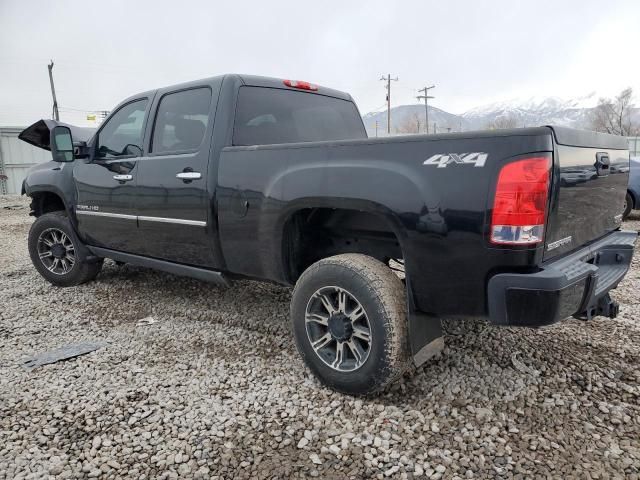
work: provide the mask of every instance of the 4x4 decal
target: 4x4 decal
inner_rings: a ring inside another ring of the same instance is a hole
[[[424,165],[437,165],[437,168],[444,168],[449,164],[453,163],[458,164],[472,164],[476,167],[483,167],[488,157],[488,154],[483,152],[473,152],[471,153],[461,153],[435,154],[423,162]]]

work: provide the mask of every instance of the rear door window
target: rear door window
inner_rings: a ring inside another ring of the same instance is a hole
[[[316,94],[273,88],[244,86],[239,89],[233,140],[233,144],[239,146],[321,141],[366,138],[366,133],[358,111],[352,102],[332,97]]]
[[[211,90],[205,87],[181,91],[164,95],[160,101],[154,123],[151,152],[158,154],[171,152],[190,151],[197,150],[201,144],[208,126],[211,100]]]

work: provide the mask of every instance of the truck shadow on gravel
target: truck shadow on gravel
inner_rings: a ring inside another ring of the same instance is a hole
[[[232,360],[238,358],[237,350],[215,339],[222,328],[230,339],[243,334],[251,335],[256,343],[251,355],[269,358],[279,355],[284,351],[294,354],[295,348],[289,325],[289,306],[291,289],[276,285],[250,281],[238,281],[230,288],[222,288],[209,283],[143,268],[126,265],[119,268],[109,262],[91,287],[94,300],[85,310],[84,314],[87,320],[104,327],[135,326],[140,319],[151,316],[165,325],[169,323],[175,330],[172,335],[158,334],[156,326],[146,327],[148,333],[147,346],[162,354],[180,355],[188,352],[200,354],[204,352]],[[183,332],[195,330],[202,330],[202,335],[191,335],[183,341]],[[111,307],[114,299],[118,299],[120,309],[115,313]]]
[[[430,394],[442,395],[449,401],[455,401],[456,392],[442,388],[448,378],[457,377],[468,401],[475,396],[481,401],[489,396],[508,399],[521,394],[532,387],[537,390],[547,377],[564,376],[576,394],[596,383],[607,382],[610,378],[636,383],[637,350],[631,346],[640,340],[637,332],[628,332],[623,343],[617,330],[618,321],[599,319],[591,322],[569,320],[550,327],[535,329],[493,327],[483,320],[445,321],[445,353],[439,358],[428,362],[377,398],[384,404],[395,404],[407,397],[415,399]],[[162,321],[183,322],[186,329],[199,328],[205,332],[221,327],[238,330],[255,334],[253,355],[268,359],[284,355],[296,362],[295,368],[303,368],[297,357],[289,326],[289,304],[291,289],[281,286],[250,281],[238,281],[228,290],[207,283],[132,266],[117,267],[109,263],[93,285],[95,300],[86,313],[92,320],[105,327],[131,323],[149,315],[156,316]],[[158,356],[203,353],[232,360],[238,357],[234,345],[226,346],[207,334],[182,340],[179,330],[175,336],[154,335],[152,326],[147,343]],[[123,307],[116,317],[110,316],[109,299],[118,298]],[[156,363],[149,356],[147,362]],[[526,371],[518,370],[524,364]]]
[[[115,324],[138,320],[146,316],[155,315],[160,317],[193,320],[211,320],[211,316],[216,317],[215,322],[265,333],[273,333],[273,326],[282,325],[280,334],[288,330],[289,305],[291,290],[281,286],[251,281],[238,281],[230,288],[219,287],[209,283],[143,268],[126,265],[121,268],[106,264],[103,271],[92,285],[96,286],[94,291],[96,308],[91,310],[92,315],[97,322],[104,323],[104,317],[99,315],[109,309],[109,305],[100,306],[100,301],[116,297],[122,304],[127,305],[126,315],[111,319],[108,323]],[[266,313],[270,317],[277,316],[286,320],[286,326],[281,321],[271,326],[264,321]]]
[[[445,338],[446,347],[442,356],[428,362],[392,389],[425,404],[436,400],[459,407],[484,405],[489,400],[507,406],[513,401],[523,404],[536,397],[559,394],[575,398],[584,395],[613,402],[622,401],[628,409],[640,414],[640,407],[635,407],[634,392],[640,382],[640,374],[637,367],[640,357],[637,347],[640,335],[634,330],[621,337],[619,329],[626,328],[617,321],[602,319],[586,322],[571,319],[553,326],[537,329],[495,327],[482,320],[473,321],[467,320],[457,325],[449,321]],[[384,396],[380,400],[389,406],[398,401],[396,396]],[[561,384],[565,390],[553,390]]]

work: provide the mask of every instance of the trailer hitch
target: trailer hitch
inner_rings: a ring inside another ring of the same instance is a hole
[[[619,303],[611,299],[611,297],[607,294],[598,300],[598,315],[602,315],[607,317],[613,319],[617,317],[619,312]]]
[[[575,317],[584,320],[590,320],[597,316],[604,316],[613,319],[617,317],[619,313],[619,303],[613,300],[608,293],[600,298],[595,306],[589,307],[582,315],[575,315]]]

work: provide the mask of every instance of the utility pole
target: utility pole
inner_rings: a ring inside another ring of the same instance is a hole
[[[387,131],[389,135],[391,131],[391,117],[390,113],[391,105],[391,81],[398,81],[398,77],[392,79],[390,74],[388,74],[387,77],[383,76],[379,79],[387,82],[386,86],[387,94],[387,98],[386,96],[387,102]]]
[[[52,72],[54,63],[52,59],[49,65],[48,63],[48,70],[49,76],[52,95],[53,99],[52,116],[56,121],[59,121],[59,114],[56,96],[54,84],[53,76]]]
[[[435,88],[435,84],[431,86],[427,87],[426,86],[422,89],[417,91],[422,92],[424,92],[424,95],[422,95],[415,97],[419,100],[424,99],[425,107],[425,119],[426,133],[429,134],[429,128],[428,105],[428,99],[432,99],[436,97],[432,96],[428,96],[428,90]]]
[[[378,136],[378,127],[379,123],[377,119],[375,122],[375,135],[377,139]]]

